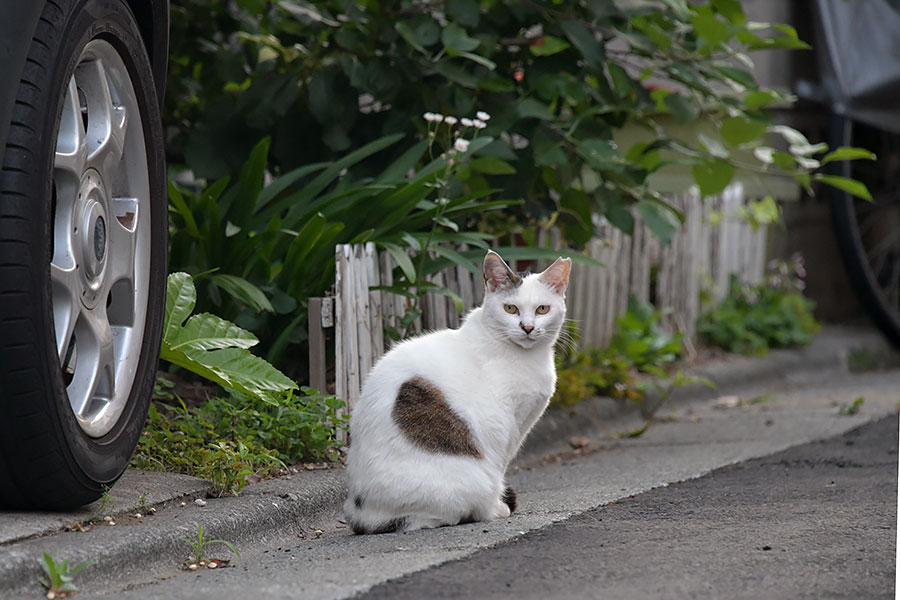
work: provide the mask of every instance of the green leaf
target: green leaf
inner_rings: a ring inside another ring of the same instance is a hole
[[[725,161],[717,159],[712,160],[702,159],[692,167],[692,174],[694,181],[700,189],[702,196],[712,196],[720,194],[728,185],[731,181],[735,172],[735,167],[729,163]]]
[[[420,44],[415,34],[409,24],[404,21],[399,21],[394,24],[395,30],[399,33],[404,40],[417,51],[426,56],[430,57],[430,53]]]
[[[450,23],[442,29],[441,40],[451,57],[455,53],[470,52],[476,49],[480,44],[479,40],[469,37],[466,31],[461,27],[455,23]]]
[[[522,100],[517,107],[518,113],[521,118],[536,118],[542,120],[553,120],[553,115],[548,106],[533,98],[528,97]]]
[[[416,283],[416,271],[411,259],[404,250],[395,244],[384,242],[380,243],[392,256],[406,277],[409,283]]]
[[[160,355],[162,359],[191,371],[215,383],[270,403],[277,403],[280,396],[298,388],[296,384],[267,362],[251,354],[246,348],[257,342],[256,337],[231,323],[211,315],[195,315],[183,326],[184,319],[192,311],[196,301],[196,291],[190,277],[184,273],[174,273],[169,276],[167,284],[167,301],[164,333]]]
[[[191,276],[186,273],[181,272],[170,274],[167,279],[167,286],[166,305],[163,332],[163,340],[172,339],[193,310],[196,302],[196,290]]]
[[[457,54],[461,57],[465,58],[485,67],[490,70],[496,69],[496,63],[486,58],[476,54],[470,52],[462,51]]]
[[[187,232],[193,237],[197,238],[201,237],[197,224],[191,211],[177,187],[170,179],[168,182],[168,190],[170,203],[174,206],[176,210],[183,218]]]
[[[237,184],[226,192],[220,200],[220,205],[227,215],[228,220],[242,228],[246,226],[257,205],[257,201],[263,184],[271,138],[265,137],[256,144],[251,153],[249,158],[242,168]]]
[[[659,203],[646,200],[639,200],[635,207],[640,216],[650,229],[659,239],[663,245],[667,245],[671,239],[678,231],[680,227],[680,222],[676,213]]]
[[[876,160],[876,155],[870,151],[863,148],[851,147],[842,146],[827,154],[822,159],[821,164],[823,165],[833,161],[854,160],[860,159],[867,160]]]
[[[477,0],[446,0],[445,4],[447,15],[453,20],[467,27],[477,27],[480,20],[480,8]]]
[[[739,146],[746,143],[757,140],[768,129],[768,123],[761,121],[750,120],[743,117],[731,117],[723,123],[720,130],[723,137],[727,143],[733,146]]]
[[[567,162],[566,155],[561,146],[560,142],[553,139],[546,133],[542,129],[538,129],[532,141],[532,149],[535,166],[549,166],[551,167],[560,166]]]
[[[746,21],[746,17],[741,4],[738,0],[712,0],[712,5],[716,11],[730,21],[733,25],[743,25]]]
[[[542,36],[529,46],[531,53],[537,56],[548,56],[562,52],[571,47],[569,43],[560,38],[552,36]]]
[[[258,339],[251,333],[230,322],[208,313],[200,313],[190,317],[183,327],[178,331],[174,337],[168,340],[169,345],[172,350],[209,350],[234,347],[243,348],[249,348],[259,343]]]
[[[615,145],[612,140],[603,138],[592,138],[580,142],[577,147],[577,151],[588,163],[591,167],[601,170],[606,170],[621,164],[622,160],[616,149]]]
[[[579,21],[574,21],[568,20],[560,22],[560,26],[565,34],[572,43],[578,49],[588,62],[598,65],[603,64],[606,59],[606,55],[604,47],[598,42],[592,33]]]
[[[443,60],[435,66],[435,70],[451,82],[457,83],[465,87],[473,89],[478,88],[481,79],[450,60]]]
[[[867,188],[863,183],[856,180],[845,177],[833,175],[815,174],[813,179],[839,189],[859,198],[869,201],[873,201],[871,194]]]
[[[711,47],[715,47],[725,41],[730,37],[728,24],[718,18],[715,14],[709,13],[699,13],[694,16],[691,21],[699,37]]]
[[[210,276],[211,282],[221,288],[232,296],[248,306],[257,312],[267,311],[268,312],[274,312],[274,308],[265,293],[256,286],[243,278],[227,274],[214,274]]]
[[[665,96],[664,101],[665,106],[679,124],[686,124],[696,119],[700,112],[699,106],[691,99],[677,92],[673,92]]]
[[[751,110],[755,110],[784,99],[781,95],[771,90],[758,90],[750,93],[744,98],[744,103],[747,108]]]
[[[492,156],[485,156],[474,159],[469,163],[472,169],[478,172],[491,175],[503,175],[516,173],[515,168],[507,162]]]

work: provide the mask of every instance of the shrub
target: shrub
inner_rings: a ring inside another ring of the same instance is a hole
[[[766,354],[770,348],[799,346],[809,344],[819,325],[813,316],[814,302],[802,296],[804,269],[802,259],[796,254],[790,262],[774,261],[769,264],[769,273],[764,282],[756,285],[744,285],[734,273],[730,278],[728,294],[715,306],[700,316],[696,328],[706,341],[729,351],[746,354]]]

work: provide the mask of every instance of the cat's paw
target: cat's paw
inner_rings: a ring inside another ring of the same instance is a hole
[[[494,514],[491,519],[504,518],[509,517],[511,513],[510,508],[507,504],[499,500],[494,509]]]

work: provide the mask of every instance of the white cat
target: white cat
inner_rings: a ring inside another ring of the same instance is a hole
[[[349,493],[344,508],[348,523],[355,533],[379,533],[435,527],[507,517],[516,507],[516,493],[504,483],[505,471],[525,437],[545,409],[555,388],[554,346],[565,320],[565,293],[572,261],[560,258],[540,274],[517,276],[495,252],[489,250],[484,260],[485,295],[483,304],[469,313],[460,329],[436,331],[401,343],[384,356],[370,372],[351,418],[347,469]]]

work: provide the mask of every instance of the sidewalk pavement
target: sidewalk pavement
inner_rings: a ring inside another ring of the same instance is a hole
[[[98,502],[71,513],[0,513],[0,597],[34,597],[41,553],[46,551],[56,559],[69,559],[72,564],[86,559],[94,562],[89,574],[92,582],[139,579],[155,573],[171,573],[172,565],[186,558],[186,545],[179,538],[196,538],[197,524],[202,523],[206,537],[227,539],[239,547],[277,537],[290,522],[310,524],[337,510],[345,494],[342,470],[306,471],[248,486],[237,498],[205,499],[209,484],[193,477],[130,470],[113,489],[105,506]],[[697,385],[677,390],[668,401],[673,406],[727,395],[733,390],[754,382],[791,382],[820,378],[822,373],[836,374],[900,364],[900,360],[878,333],[863,329],[832,327],[824,329],[807,349],[774,351],[765,357],[724,357],[689,370],[689,374],[708,378],[717,384],[716,390]],[[567,440],[581,435],[602,436],[636,428],[642,422],[636,407],[606,398],[594,398],[564,411],[551,411],[537,424],[518,462],[524,465],[545,455],[572,449]],[[112,527],[101,521],[88,533],[66,530],[78,522],[85,522],[95,515],[109,514],[117,524]],[[156,508],[156,514],[146,514],[149,504]]]

